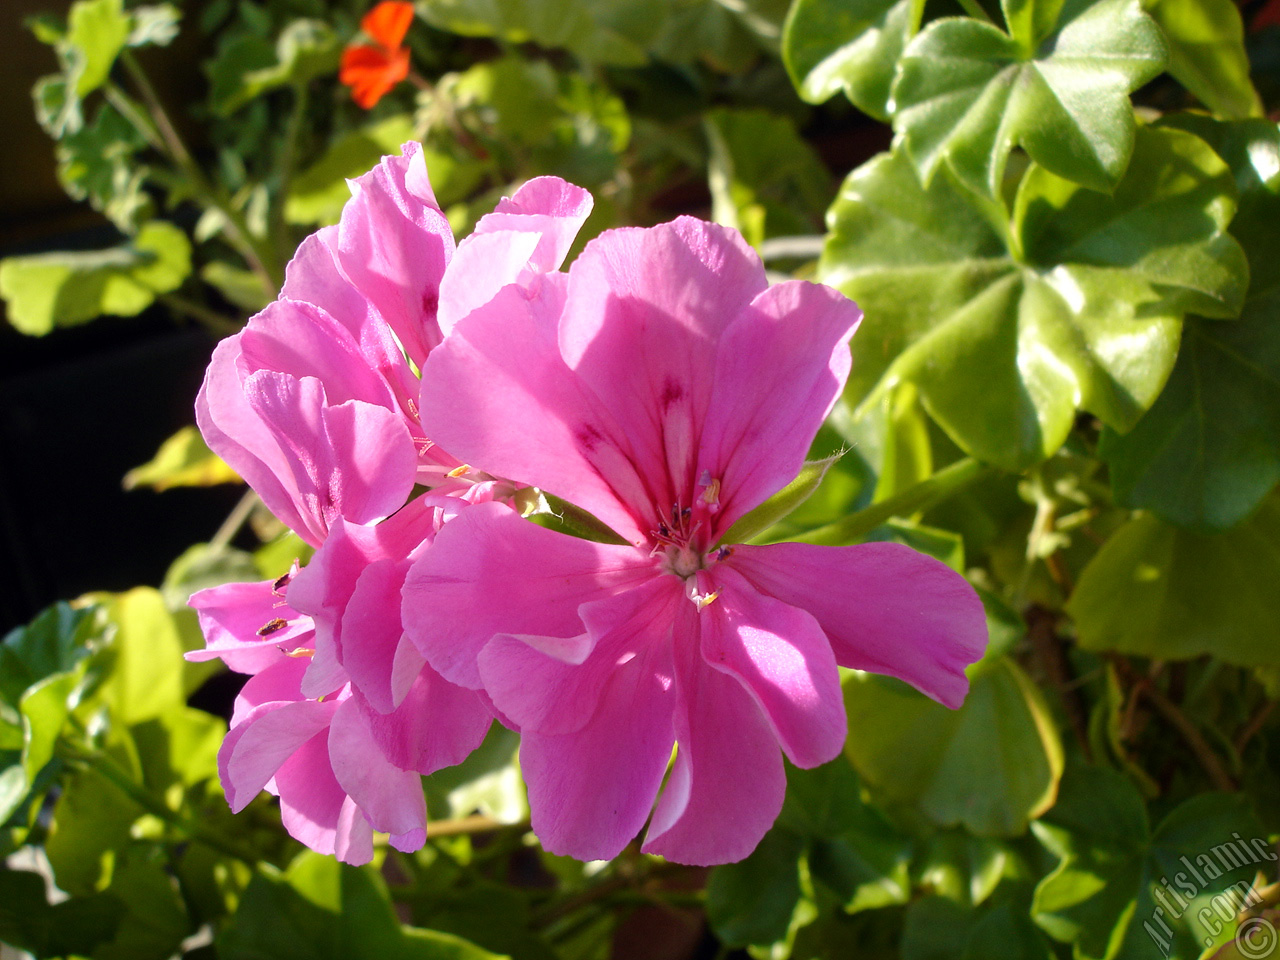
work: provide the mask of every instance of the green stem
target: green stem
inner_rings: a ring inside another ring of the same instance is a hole
[[[216,549],[228,546],[252,513],[253,509],[261,502],[256,492],[250,489],[240,499],[214,535],[210,542],[210,547]]]
[[[226,855],[252,865],[256,864],[262,859],[257,853],[242,847],[235,841],[190,820],[169,808],[165,802],[136,781],[105,754],[98,752],[86,752],[64,744],[59,747],[59,754],[68,761],[89,768],[113,785],[141,808],[196,840]]]
[[[959,0],[960,5],[969,16],[987,23],[993,23],[992,19],[981,6],[977,0]]]
[[[197,321],[210,332],[220,337],[238,332],[242,328],[242,324],[190,299],[173,294],[162,294],[157,299],[175,312],[189,317]]]
[[[293,177],[301,134],[308,104],[308,89],[305,83],[293,84],[294,101],[286,129],[278,166],[278,183],[271,207],[270,230],[277,257],[286,261],[293,253],[289,240],[288,225],[285,219],[285,211],[290,183]]]
[[[857,541],[890,519],[924,511],[954,495],[964,488],[989,475],[993,468],[972,458],[965,458],[950,465],[906,490],[837,521],[788,538],[793,541],[813,544],[838,545]]]
[[[120,60],[146,106],[151,119],[150,130],[139,127],[148,140],[175,163],[187,178],[201,200],[221,213],[225,220],[228,239],[236,247],[252,270],[260,276],[269,290],[277,291],[283,283],[283,273],[271,249],[255,238],[241,212],[210,182],[185,145],[164,108],[153,86],[132,53],[126,50],[121,53]],[[135,111],[125,117],[138,126]],[[125,99],[123,93],[116,87],[116,99]]]

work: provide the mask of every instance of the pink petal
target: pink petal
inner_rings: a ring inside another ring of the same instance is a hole
[[[699,611],[702,655],[708,665],[737,679],[757,702],[786,754],[796,765],[806,769],[829,761],[839,754],[846,735],[847,723],[836,662],[830,643],[815,619],[808,613],[762,594],[731,569],[719,565],[713,573],[719,595]]]
[[[309,740],[326,729],[337,707],[337,702],[299,701],[285,704],[267,703],[252,710],[226,737],[219,754],[219,764],[224,790],[233,812],[240,812],[274,776],[279,781],[278,773],[287,760]]]
[[[712,395],[697,455],[697,472],[720,480],[721,502],[711,543],[736,520],[792,480],[801,467],[813,437],[840,394],[851,367],[847,343],[863,316],[857,305],[830,287],[799,281],[780,283],[761,293],[723,333],[717,351]]]
[[[231,583],[199,591],[190,597],[189,606],[196,610],[199,623],[207,644],[205,649],[188,652],[184,659],[197,662],[221,657],[231,670],[254,675],[284,657],[284,651],[309,644],[314,631],[312,621],[289,606],[274,588],[274,580],[255,583]]]
[[[401,419],[389,409],[357,400],[329,406],[324,388],[318,380],[308,377],[300,379],[271,371],[261,371],[248,377],[245,387],[250,405],[271,428],[288,458],[300,513],[309,521],[312,530],[322,534],[341,517],[362,524],[387,517],[402,506],[413,488],[417,471],[417,454],[411,438]]]
[[[492,723],[492,714],[485,702],[476,692],[451,684],[426,665],[414,681],[400,705],[390,714],[379,714],[361,702],[372,738],[388,761],[403,769],[426,775],[461,762],[479,746]]]
[[[830,639],[838,664],[897,677],[951,708],[960,706],[969,686],[963,668],[981,657],[988,640],[982,604],[964,578],[942,563],[897,543],[870,543],[840,548],[781,542],[766,546],[736,546],[728,563],[761,591],[813,615]]]
[[[654,581],[622,595],[588,604],[583,612],[598,640],[592,657],[575,670],[589,672],[599,686],[591,699],[595,706],[558,699],[549,714],[548,733],[522,729],[520,759],[529,794],[533,828],[546,850],[584,860],[613,858],[639,833],[652,808],[669,759],[674,738],[670,626],[677,604],[686,603],[676,581]],[[555,697],[556,689],[531,690],[520,706],[531,710],[537,692]],[[576,721],[588,712],[590,720],[580,725]],[[570,732],[550,732],[577,727]]]
[[[583,632],[577,609],[580,604],[627,588],[649,577],[653,562],[634,548],[600,544],[565,536],[522,519],[508,507],[497,502],[470,506],[442,527],[434,542],[414,563],[404,585],[402,615],[406,632],[431,665],[451,682],[476,690],[482,685],[476,657],[496,633],[570,638]],[[437,352],[447,350],[452,337]]]
[[[418,383],[390,329],[367,298],[346,278],[337,259],[338,226],[329,226],[305,238],[286,269],[286,278],[280,294],[280,300],[302,301],[316,306],[343,325],[357,342],[359,351],[371,370],[387,383],[403,410],[409,410],[407,401],[417,399]]]
[[[541,487],[591,512],[625,538],[637,544],[645,542],[651,522],[639,524],[628,504],[647,502],[648,492],[624,433],[582,388],[563,362],[555,342],[555,330],[563,300],[563,279],[554,274],[535,279],[528,289],[513,285],[505,288],[490,302],[470,314],[430,356],[423,371],[420,413],[426,433],[455,456],[486,471]]]
[[[313,521],[305,520],[296,503],[297,495],[292,468],[274,433],[248,402],[238,370],[242,333],[225,339],[216,346],[196,401],[196,419],[202,435],[209,447],[231,466],[263,499],[275,515],[310,544],[317,545],[323,538],[323,531],[312,529]]]
[[[686,217],[653,228],[610,230],[591,241],[572,265],[566,303],[557,339],[564,360],[620,429],[605,433],[636,464],[643,465],[646,495],[638,496],[619,484],[616,491],[638,516],[647,516],[655,507],[664,513],[673,503],[692,504],[700,436],[709,408],[717,351],[726,328],[767,285],[761,261],[736,231]]]
[[[473,233],[459,245],[440,285],[440,299],[437,318],[442,335],[448,337],[459,321],[490,300],[506,285],[515,282],[525,270],[539,243],[538,234],[509,230],[485,234]]]
[[[518,231],[534,233],[539,237],[538,247],[530,259],[531,266],[540,271],[547,272],[559,269],[579,231],[591,213],[593,202],[591,194],[586,190],[554,176],[545,176],[532,179],[523,184],[512,197],[500,200],[493,212],[482,217],[474,230],[476,235],[499,231]]]
[[[427,814],[421,778],[417,773],[397,767],[384,757],[378,747],[366,715],[355,697],[343,702],[334,714],[327,741],[327,749],[334,776],[340,786],[363,812],[374,829],[398,835],[425,830]]]
[[[351,330],[321,308],[310,303],[279,299],[255,316],[241,333],[241,354],[236,363],[242,381],[258,371],[273,371],[297,378],[313,377],[323,383],[328,401],[334,405],[354,398],[391,409],[396,406],[392,390],[386,378],[373,368]]]
[[[342,861],[356,865],[367,863],[372,857],[372,829],[363,814],[338,783],[330,764],[326,731],[321,731],[294,753],[281,768],[276,778],[280,799],[282,823],[290,835],[316,852],[335,856]]]
[[[400,620],[399,592],[412,552],[434,535],[438,496],[419,496],[384,522],[371,526],[343,521],[333,527],[327,540],[289,585],[290,601],[314,618],[316,655],[344,668],[358,688],[386,713],[398,703],[393,685],[397,652],[404,632]],[[332,689],[330,672],[318,670],[302,685],[307,696],[319,696]],[[361,640],[347,648],[342,639],[348,629]]]
[[[258,707],[268,704],[292,703],[304,699],[300,687],[302,678],[307,668],[307,661],[302,658],[282,657],[246,682],[235,699],[230,723],[231,727],[238,727],[246,716]]]
[[[708,666],[691,644],[681,643],[678,629],[677,644],[675,732],[678,746],[674,767],[653,816],[642,850],[679,863],[707,865],[737,861],[748,855],[777,818],[784,798],[786,785],[781,753],[765,716],[738,680]]]
[[[349,182],[354,195],[344,208],[339,225],[337,258],[350,282],[368,298],[403,345],[408,356],[419,368],[440,337],[435,321],[440,282],[454,248],[451,230],[431,191],[419,144],[405,143],[402,157],[386,157],[369,173]]]
[[[577,732],[592,719],[612,673],[641,653],[647,645],[667,643],[676,602],[685,602],[680,584],[673,578],[655,577],[618,596],[585,604],[580,611],[591,636],[583,637],[585,658],[570,662],[535,647],[537,639],[497,635],[480,651],[479,668],[485,689],[497,708],[522,731],[556,735]]]

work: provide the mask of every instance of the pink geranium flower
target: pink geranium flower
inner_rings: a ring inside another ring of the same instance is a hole
[[[745,857],[776,818],[786,787],[781,752],[804,768],[836,757],[847,731],[837,664],[899,676],[949,706],[959,705],[968,686],[963,670],[986,645],[982,607],[966,581],[942,564],[900,545],[879,543],[847,547],[728,545],[722,539],[734,522],[794,478],[851,365],[847,342],[862,317],[855,305],[830,288],[796,281],[769,287],[760,261],[736,232],[684,217],[662,227],[610,231],[591,242],[566,275],[549,273],[510,287],[457,323],[424,364],[420,414],[426,433],[466,463],[540,487],[594,513],[627,542],[620,546],[575,539],[528,523],[501,504],[480,504],[461,512],[411,566],[404,588],[403,625],[430,665],[455,684],[487,692],[505,721],[522,733],[521,757],[535,828],[548,850],[584,859],[612,858],[650,821],[643,850],[685,863],[713,864]],[[673,746],[679,749],[661,797]]]
[[[512,496],[514,484],[471,469],[425,436],[417,416],[417,373],[445,329],[507,284],[525,282],[558,267],[592,204],[587,192],[552,177],[531,181],[497,207],[457,249],[431,189],[419,146],[406,143],[403,157],[386,157],[373,171],[351,182],[353,194],[338,224],[309,236],[287,268],[282,296],[216,349],[197,402],[197,418],[208,444],[245,478],[273,512],[318,551],[307,566],[272,582],[220,586],[193,596],[208,645],[192,659],[220,657],[234,669],[254,675],[242,693],[219,759],[224,790],[237,811],[265,787],[279,795],[286,829],[306,845],[356,864],[370,859],[372,830],[386,831],[400,849],[416,849],[425,841],[425,809],[419,776],[459,762],[479,744],[492,719],[482,696],[444,681],[403,637],[398,596],[408,566],[447,520],[468,504]],[[410,499],[416,484],[432,492]]]

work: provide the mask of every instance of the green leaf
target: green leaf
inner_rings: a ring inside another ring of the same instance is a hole
[[[231,304],[249,313],[255,313],[271,302],[272,298],[261,276],[251,270],[237,267],[225,261],[216,260],[205,264],[199,271],[201,280],[213,287]]]
[[[1169,50],[1169,72],[1216,114],[1226,119],[1243,119],[1263,116],[1262,103],[1250,79],[1250,65],[1244,42],[1244,30],[1239,8],[1230,0],[1149,0],[1144,4],[1147,11],[1162,28]]]
[[[1181,318],[1188,310],[1229,317],[1241,308],[1247,269],[1241,248],[1225,231],[1235,207],[1233,179],[1224,164],[1203,141],[1178,131],[1141,129],[1128,174],[1110,198],[1072,184],[1037,166],[1028,172],[1018,190],[1014,221],[1002,235],[985,221],[967,194],[942,175],[923,189],[902,153],[881,156],[850,174],[830,215],[832,230],[820,266],[820,277],[858,301],[869,318],[852,345],[861,384],[909,381],[917,386],[927,411],[963,449],[984,460],[1016,471],[1057,451],[1073,425],[1077,406],[1089,410],[1117,429],[1129,429],[1156,398],[1174,363]]]
[[[160,492],[175,487],[202,487],[225,483],[241,482],[237,474],[207,447],[197,427],[190,425],[182,428],[164,441],[154,457],[146,463],[129,471],[122,480],[125,490],[145,486]]]
[[[310,852],[300,855],[283,875],[268,867],[261,868],[246,890],[239,909],[223,930],[217,941],[218,956],[224,960],[433,960],[496,960],[497,956],[455,936],[400,926],[381,877],[370,868],[353,868]]]
[[[53,826],[45,846],[58,887],[75,896],[87,896],[100,889],[110,878],[117,852],[129,843],[133,824],[145,813],[142,808],[101,775],[91,769],[83,769],[63,779],[61,792],[53,811]],[[116,757],[124,751],[117,736],[116,745],[109,749],[109,756]]]
[[[1209,654],[1230,663],[1248,666],[1278,665],[1280,657],[1271,629],[1280,617],[1280,596],[1274,588],[1280,574],[1280,496],[1271,495],[1249,520],[1222,534],[1202,534],[1175,528],[1150,515],[1139,515],[1115,532],[1084,570],[1066,609],[1076,623],[1079,644],[1086,649],[1115,651],[1161,659],[1185,659]]]
[[[1057,868],[1037,885],[1032,913],[1036,923],[1057,940],[1074,944],[1074,955],[1082,960],[1099,960],[1171,957],[1189,960],[1199,955],[1202,933],[1194,928],[1195,911],[1186,909],[1188,901],[1251,880],[1262,859],[1248,848],[1249,860],[1239,854],[1235,834],[1247,841],[1264,835],[1246,800],[1239,795],[1201,794],[1176,808],[1151,832],[1141,798],[1130,782],[1114,771],[1093,767],[1076,769],[1064,780],[1059,802],[1035,827],[1036,836],[1061,860]]]
[[[181,11],[170,2],[136,7],[132,11],[132,28],[126,42],[129,47],[137,47],[149,45],[166,46],[178,35]]]
[[[105,607],[106,616],[115,629],[103,656],[109,663],[106,678],[94,696],[110,708],[112,720],[127,726],[160,716],[186,701],[182,682],[184,646],[177,626],[160,593],[153,588],[139,587],[107,599]]]
[[[787,118],[761,110],[731,110],[722,108],[708,111],[703,122],[711,149],[708,178],[713,201],[712,214],[715,221],[740,230],[749,242],[758,247],[766,237],[782,235],[809,235],[817,230],[830,195],[830,176],[814,150],[800,138],[793,123]]]
[[[86,956],[91,954],[100,943],[113,937],[119,924],[121,904],[115,897],[106,894],[74,899],[55,904],[48,903],[44,878],[33,871],[0,869],[0,942],[29,952],[38,957]]]
[[[1038,690],[1015,663],[1005,657],[974,676],[964,706],[952,712],[901,683],[868,675],[853,676],[844,686],[850,733],[844,749],[865,782],[888,802],[910,804],[941,826],[961,824],[979,836],[1019,836],[1029,821],[1053,803],[1064,759],[1058,733]]]
[[[115,60],[129,38],[131,30],[131,18],[123,10],[123,0],[78,0],[72,5],[68,18],[68,30],[64,43],[65,48],[76,51],[77,72],[68,71],[69,78],[74,77],[75,94],[82,98],[105,83]]]
[[[907,902],[911,891],[908,869],[912,844],[891,825],[877,809],[862,801],[859,780],[847,758],[842,756],[815,769],[803,770],[787,765],[788,790],[778,827],[805,837],[808,842],[807,858],[811,879],[833,893],[849,913]]]
[[[59,74],[42,77],[32,88],[33,105],[37,121],[50,136],[57,139],[80,129],[83,123],[82,105],[80,99],[69,86],[65,76]]]
[[[66,252],[0,259],[0,294],[8,303],[8,318],[16,329],[30,335],[45,335],[58,326],[74,326],[104,315],[132,316],[149,307],[157,295],[175,290],[190,273],[191,244],[182,230],[166,222],[154,221],[143,226],[136,237],[126,245],[95,252]]]
[[[1129,162],[1136,124],[1127,94],[1164,71],[1167,55],[1159,29],[1136,0],[1029,0],[1006,4],[1011,35],[988,23],[969,18],[943,18],[926,27],[904,50],[893,87],[894,126],[921,177],[927,184],[944,160],[967,188],[989,196],[998,196],[1009,151],[1019,145],[1041,166],[1076,183],[1107,193],[1117,185]]]
[[[767,833],[753,852],[744,860],[714,868],[707,886],[707,912],[708,920],[720,941],[728,947],[741,947],[753,944],[766,946],[786,938],[793,913],[800,898],[799,860],[804,848],[804,839],[784,829],[774,829]]]
[[[58,603],[44,611],[28,625],[11,630],[0,642],[0,701],[16,707],[21,696],[34,685],[52,676],[70,672],[89,652],[85,645],[95,630],[92,608],[73,609],[65,603]]]
[[[406,114],[399,114],[346,134],[335,141],[317,161],[292,180],[284,214],[289,222],[304,225],[336,223],[343,207],[351,195],[346,180],[368,172],[385,155],[398,153],[402,144],[413,138],[414,129],[411,117]],[[429,157],[426,162],[435,188],[437,179],[437,164]]]
[[[742,543],[750,540],[790,514],[804,503],[819,487],[831,466],[841,458],[838,454],[820,460],[806,461],[797,475],[793,480],[763,503],[738,519],[721,538],[724,543]]]
[[[1193,319],[1186,324],[1176,367],[1158,401],[1128,434],[1105,431],[1098,452],[1108,462],[1117,499],[1126,506],[1148,508],[1175,524],[1204,532],[1226,529],[1245,519],[1280,478],[1280,289],[1280,264],[1274,254],[1280,241],[1280,130],[1267,121],[1220,123],[1201,117],[1181,116],[1169,121],[1203,136],[1233,168],[1240,196],[1239,211],[1231,225],[1232,233],[1242,241],[1250,264],[1249,296],[1238,323],[1219,323]]]
[[[252,100],[270,91],[286,86],[305,85],[315,78],[336,72],[339,65],[342,47],[334,30],[324,21],[304,18],[292,21],[282,30],[276,44],[274,63],[244,72],[241,76],[239,89],[220,103],[219,110],[224,115],[234,112]]]
[[[136,153],[147,145],[144,137],[110,104],[102,104],[92,123],[61,138],[56,149],[59,179],[69,196],[77,200],[88,200],[94,208],[102,212],[124,233],[132,233],[141,219],[145,218],[153,204],[142,188],[149,172],[147,167],[135,160]]]
[[[898,60],[921,23],[925,0],[856,0],[842,3],[831,0],[798,0],[791,7],[783,32],[782,52],[785,65],[800,96],[810,103],[822,103],[840,91],[863,112],[883,121],[890,120],[890,90]]]
[[[645,65],[647,55],[670,62],[685,64],[704,58],[721,70],[732,71],[749,65],[759,48],[743,21],[723,5],[692,0],[427,0],[418,8],[430,24],[451,33],[499,38],[511,44],[532,42],[542,47],[567,49],[587,63],[637,67]]]

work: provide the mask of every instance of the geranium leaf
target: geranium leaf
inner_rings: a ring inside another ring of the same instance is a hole
[[[840,91],[864,113],[887,122],[890,114],[890,90],[897,62],[908,42],[919,28],[925,0],[857,0],[851,3],[832,0],[798,0],[792,5],[784,28],[782,49],[785,66],[802,98],[812,103],[822,103]]]
[[[850,733],[844,750],[872,791],[892,802],[911,804],[937,825],[961,825],[982,836],[1017,836],[1026,829],[1027,822],[1052,805],[1063,763],[1061,742],[1038,690],[1015,663],[1005,657],[975,675],[963,706],[953,712],[899,683],[868,675],[850,678],[844,685]]]
[[[44,335],[58,326],[74,326],[103,315],[132,316],[149,307],[157,295],[175,290],[191,272],[191,243],[181,229],[164,221],[153,221],[143,226],[132,242],[113,248],[92,252],[65,252],[6,258],[0,262],[0,294],[8,303],[8,319],[17,329],[30,335]]]
[[[195,426],[187,425],[165,440],[153,458],[146,463],[129,471],[122,480],[125,490],[143,486],[159,491],[177,487],[204,486],[241,482],[239,477],[229,466],[210,450]]]
[[[905,49],[893,87],[894,127],[922,178],[928,182],[944,160],[968,188],[995,197],[1000,185],[1010,149],[1021,145],[1037,163],[1065,178],[1097,190],[1110,191],[1122,176],[1129,161],[1136,124],[1127,94],[1163,71],[1168,56],[1159,30],[1135,0],[1028,0],[1006,4],[1011,34],[972,18],[943,18],[924,29]]]
[[[1228,123],[1186,115],[1169,120],[1204,137],[1233,168],[1240,196],[1239,211],[1231,224],[1231,233],[1242,241],[1250,266],[1249,297],[1238,322],[1219,323],[1196,319],[1187,323],[1176,367],[1160,399],[1129,434],[1105,431],[1099,451],[1110,467],[1113,487],[1121,504],[1151,509],[1172,523],[1204,532],[1227,529],[1245,518],[1280,478],[1280,299],[1280,267],[1274,254],[1280,241],[1280,130],[1266,120]]]
[[[1181,319],[1188,310],[1228,317],[1239,311],[1247,273],[1244,254],[1225,229],[1235,208],[1235,188],[1229,170],[1204,142],[1180,131],[1140,129],[1130,171],[1110,198],[1078,186],[1040,167],[1031,167],[1019,188],[1013,222],[1001,236],[947,175],[923,188],[901,152],[878,158],[850,175],[831,213],[832,232],[820,264],[820,276],[858,301],[868,316],[855,340],[854,391],[903,380],[916,384],[926,409],[962,448],[981,459],[1016,470],[1052,454],[1063,442],[1080,407],[1120,430],[1130,428],[1154,401],[1174,365]]]
[[[1161,27],[1167,42],[1170,57],[1169,72],[1216,114],[1226,119],[1240,119],[1263,116],[1262,103],[1250,79],[1250,65],[1244,42],[1244,28],[1239,9],[1231,0],[1154,0],[1145,4],[1147,11]]]
[[[1247,839],[1264,835],[1244,797],[1204,793],[1178,806],[1152,831],[1139,793],[1121,774],[1102,768],[1084,767],[1073,770],[1063,781],[1059,802],[1034,826],[1035,834],[1061,862],[1036,888],[1033,919],[1055,939],[1074,944],[1074,955],[1082,960],[1127,960],[1159,956],[1191,960],[1200,954],[1204,931],[1189,928],[1198,914],[1186,901],[1215,894],[1238,882],[1251,880],[1261,857],[1246,860],[1234,850],[1233,832]]]
[[[1274,641],[1273,625],[1280,617],[1280,596],[1273,587],[1280,579],[1280,555],[1274,545],[1280,541],[1280,497],[1273,495],[1245,522],[1222,534],[1202,534],[1173,527],[1148,514],[1137,516],[1115,532],[1084,570],[1066,609],[1076,622],[1079,644],[1086,649],[1112,651],[1161,659],[1184,659],[1210,654],[1226,662],[1249,666],[1279,665],[1280,653]]]

